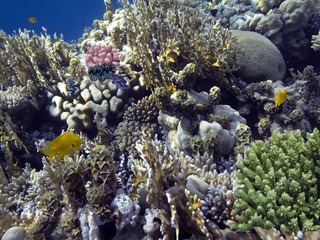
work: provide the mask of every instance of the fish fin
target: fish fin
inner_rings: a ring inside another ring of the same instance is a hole
[[[69,153],[71,151],[65,150],[58,152],[57,157],[55,158],[59,159],[63,157]]]
[[[42,152],[49,157],[49,164],[56,153],[55,149],[42,149]]]

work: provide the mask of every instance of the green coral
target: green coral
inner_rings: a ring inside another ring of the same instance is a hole
[[[284,231],[307,231],[320,229],[320,184],[318,180],[320,176],[320,137],[318,129],[314,129],[313,134],[308,133],[306,144],[299,130],[294,134],[286,132],[282,134],[274,133],[268,140],[267,144],[261,141],[256,141],[251,148],[246,151],[244,160],[236,165],[239,170],[237,174],[240,184],[244,184],[236,192],[239,198],[235,206],[235,210],[245,214],[238,216],[238,222],[232,225],[235,229],[242,231],[248,231],[255,227],[261,227],[267,229],[275,228]]]

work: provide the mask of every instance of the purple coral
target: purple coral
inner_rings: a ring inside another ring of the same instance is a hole
[[[115,66],[118,66],[121,58],[121,55],[116,48],[111,46],[111,45],[106,46],[104,45],[95,45],[90,48],[90,46],[87,50],[87,55],[85,59],[85,64],[88,69],[97,65],[101,65],[105,63],[109,65],[111,64]]]

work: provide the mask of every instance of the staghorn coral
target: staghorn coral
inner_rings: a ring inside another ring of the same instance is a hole
[[[216,78],[216,84],[228,89],[232,92],[238,92],[237,88],[224,78],[224,74],[235,67],[235,54],[241,52],[234,44],[236,40],[228,31],[219,27],[219,24],[215,23],[209,13],[209,8],[204,9],[194,8],[182,2],[173,0],[167,1],[162,0],[154,1],[146,1],[138,0],[132,5],[127,1],[122,1],[125,12],[124,16],[126,22],[125,29],[128,42],[132,50],[132,63],[141,67],[143,71],[147,87],[153,89],[161,86],[167,88],[170,92],[174,92],[176,88],[184,87],[175,84],[187,82],[183,79],[186,74],[178,75],[182,73],[190,72],[183,69],[191,67],[191,64],[196,64],[197,69],[190,71],[198,74],[198,78],[203,78],[213,82]],[[190,87],[196,82],[192,80],[186,84]]]
[[[237,197],[235,191],[238,186],[236,177],[234,173],[231,174],[226,171],[219,173],[215,170],[210,174],[210,181],[208,181],[209,186],[204,200],[204,203],[201,207],[202,211],[208,219],[212,220],[216,224],[228,226],[228,221],[236,221],[236,213],[234,210],[234,204],[238,198]]]
[[[31,96],[29,95],[28,90],[26,86],[18,86],[14,85],[13,87],[9,87],[5,90],[0,90],[0,108],[4,111],[10,113],[18,112],[22,110],[27,107],[28,107],[28,105],[32,104],[30,100]]]
[[[320,201],[319,185],[320,165],[319,159],[320,155],[319,147],[320,139],[319,131],[315,128],[312,134],[307,133],[307,140],[305,144],[299,130],[294,134],[286,132],[279,134],[273,133],[266,144],[261,141],[256,141],[251,148],[246,151],[245,158],[236,165],[239,170],[237,174],[239,181],[242,185],[236,192],[239,198],[235,205],[235,210],[241,212],[238,217],[238,222],[232,226],[241,231],[248,231],[255,227],[261,227],[267,229],[275,228],[282,231],[303,231],[318,230],[320,227],[319,217]]]
[[[181,200],[184,194],[183,188],[184,190],[188,175],[199,172],[192,165],[188,163],[187,159],[181,155],[176,154],[175,158],[171,155],[156,138],[153,140],[145,134],[139,144],[137,142],[137,149],[143,161],[132,159],[130,160],[134,177],[131,181],[133,185],[131,194],[134,199],[138,196],[138,189],[144,188],[147,193],[146,202],[150,205],[152,209],[159,209],[157,212],[157,216],[161,221],[160,230],[165,237],[166,238],[172,239],[174,234],[178,240],[181,223],[179,219],[183,216],[179,216],[178,212],[189,209],[189,211],[185,211],[184,214],[188,215],[191,221],[191,216],[194,211],[200,211],[200,205],[194,205],[192,201],[190,209],[187,207],[182,205]],[[198,214],[192,220],[193,224],[196,228],[194,231],[200,234],[201,225],[204,232],[208,228],[203,228],[201,220],[204,217]],[[169,219],[169,213],[165,212],[166,207],[163,203],[162,198],[166,195],[170,207],[171,219]],[[170,221],[174,228],[175,229],[170,229]],[[178,161],[172,161],[175,159]]]

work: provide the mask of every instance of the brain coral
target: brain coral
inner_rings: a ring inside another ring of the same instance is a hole
[[[280,52],[276,46],[269,40],[265,37],[258,33],[249,31],[231,30],[232,34],[238,38],[238,46],[244,50],[245,55],[237,55],[237,60],[240,66],[239,75],[245,80],[250,82],[254,82],[266,80],[270,79],[275,80],[280,80],[284,77],[286,70],[286,66],[283,58]]]

